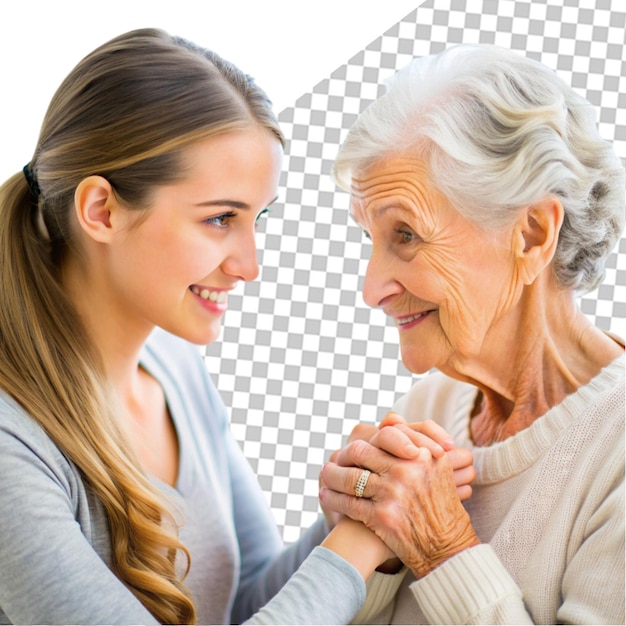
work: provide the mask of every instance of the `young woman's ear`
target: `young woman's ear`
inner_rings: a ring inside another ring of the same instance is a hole
[[[517,223],[515,233],[515,251],[523,280],[525,284],[531,284],[544,269],[550,265],[554,256],[564,215],[564,210],[560,201],[554,196],[548,196],[542,200],[526,208]]]
[[[79,225],[86,234],[94,240],[101,243],[109,242],[113,231],[111,217],[112,213],[119,207],[112,187],[108,180],[103,177],[94,175],[83,179],[76,188],[74,196],[75,209]]]

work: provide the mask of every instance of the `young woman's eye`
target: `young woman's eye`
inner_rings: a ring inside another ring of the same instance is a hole
[[[220,227],[221,228],[226,228],[229,224],[231,219],[236,218],[236,213],[231,211],[231,212],[224,213],[204,220],[204,223]]]

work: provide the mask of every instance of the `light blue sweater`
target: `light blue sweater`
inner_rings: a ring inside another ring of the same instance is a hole
[[[158,483],[184,515],[181,538],[191,552],[191,570],[187,580],[197,606],[199,624],[238,623],[249,619],[251,623],[349,623],[365,598],[365,586],[358,572],[344,560],[318,545],[326,531],[321,519],[296,543],[285,550],[265,498],[249,465],[229,431],[226,410],[209,377],[198,348],[157,329],[147,343],[140,362],[162,384],[179,439],[180,465],[176,489]],[[11,398],[0,392],[0,624],[154,624],[155,619],[109,569],[110,557],[109,535],[102,506],[85,484],[77,470],[23,410]]]

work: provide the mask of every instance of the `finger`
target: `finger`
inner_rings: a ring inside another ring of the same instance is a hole
[[[444,428],[432,420],[426,420],[426,421],[410,423],[408,427],[429,437],[438,443],[447,451],[452,450],[455,446],[454,441]]]
[[[369,498],[375,491],[373,483],[374,483],[376,475],[368,470],[354,467],[343,467],[333,463],[328,463],[323,466],[321,474],[321,487],[329,489],[336,492],[351,496],[362,498]],[[361,480],[361,484],[360,495],[357,495],[357,487]]]
[[[319,499],[321,504],[325,509],[351,518],[351,519],[367,523],[370,517],[371,502],[365,498],[357,498],[353,496],[338,492],[328,488],[322,488],[319,493]]]
[[[454,471],[454,477],[457,488],[463,485],[470,485],[476,477],[476,473],[473,466],[468,466]]]
[[[458,486],[456,490],[458,498],[462,502],[469,499],[472,496],[473,492],[472,486],[468,484],[463,484],[465,485]]]
[[[439,458],[444,455],[446,451],[439,441],[438,441],[429,435],[415,430],[408,425],[399,424],[395,428],[405,433],[417,447],[423,448],[427,448],[431,453],[434,458]]]
[[[393,457],[384,451],[363,440],[358,440],[349,444],[340,450],[334,461],[338,466],[367,468],[376,473],[382,473],[388,468]]]
[[[354,427],[347,440],[346,445],[353,441],[360,440],[369,441],[371,438],[378,430],[376,426],[369,424],[359,423]],[[331,455],[328,460],[334,462],[335,462],[340,450],[336,450]]]
[[[440,444],[423,434],[415,431],[403,424],[398,424],[392,428],[386,428],[382,430],[370,440],[370,443],[400,458],[410,459],[418,456],[416,449],[423,448],[427,448],[434,458],[439,458],[445,454],[445,450]]]
[[[398,427],[388,427],[380,430],[370,439],[370,444],[396,457],[404,459],[411,459],[416,458],[419,454],[419,445],[413,440],[417,439],[417,434],[410,431],[404,432]],[[440,449],[443,454],[443,448]]]
[[[351,433],[348,438],[347,443],[354,441],[359,440],[369,441],[374,434],[379,430],[375,425],[371,424],[359,423],[353,429]]]
[[[447,455],[453,470],[459,469],[465,467],[472,466],[473,461],[473,457],[471,451],[464,448],[457,448],[448,451]]]
[[[405,419],[394,411],[389,411],[384,417],[379,426],[380,430],[381,429],[387,426],[392,426],[401,423],[406,423]]]
[[[335,450],[331,455],[328,460],[334,462],[335,462],[337,457],[339,454],[341,450]]]

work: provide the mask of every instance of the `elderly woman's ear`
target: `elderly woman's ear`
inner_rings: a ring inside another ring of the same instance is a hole
[[[547,196],[546,198],[525,208],[516,225],[514,232],[514,251],[518,259],[522,278],[525,284],[531,284],[552,261],[557,247],[560,229],[563,221],[564,211],[562,204],[555,196]]]

